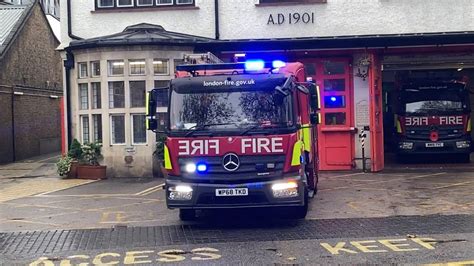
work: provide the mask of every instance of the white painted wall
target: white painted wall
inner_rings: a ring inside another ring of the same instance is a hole
[[[324,4],[266,6],[257,6],[258,0],[220,0],[220,26],[222,39],[276,38],[299,37],[384,34],[439,32],[468,31],[474,31],[474,1],[470,0],[329,0]],[[91,38],[121,32],[127,26],[143,22],[161,25],[167,30],[214,38],[214,0],[196,0],[196,9],[176,10],[164,10],[113,12],[95,12],[94,0],[74,0],[71,7],[72,13],[73,33],[83,38]],[[286,14],[292,12],[314,12],[315,18],[314,24],[301,24],[267,25],[269,15]],[[63,46],[69,42],[67,35],[66,0],[61,0]]]

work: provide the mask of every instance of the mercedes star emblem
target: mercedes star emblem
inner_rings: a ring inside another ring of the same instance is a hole
[[[232,172],[237,170],[238,169],[240,165],[240,161],[238,156],[236,154],[232,153],[227,153],[223,158],[222,164],[225,170]]]

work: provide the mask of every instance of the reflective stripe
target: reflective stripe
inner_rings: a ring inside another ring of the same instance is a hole
[[[469,118],[468,121],[466,130],[467,132],[471,132],[472,131],[471,118]]]
[[[170,157],[169,150],[167,146],[168,145],[164,145],[164,163],[165,169],[171,170],[172,168],[171,160]]]
[[[307,125],[303,125],[303,130],[302,128],[304,146],[304,150],[308,152],[311,152],[311,146],[312,142],[311,135],[311,125],[309,124],[305,124]]]
[[[294,144],[293,151],[291,165],[292,166],[297,166],[301,164],[301,151],[303,144],[303,142],[299,140]]]
[[[318,100],[318,109],[321,109],[321,101],[320,103],[321,99],[320,94],[320,88],[318,84],[316,87],[316,88]]]
[[[147,92],[146,95],[146,100],[145,98],[146,103],[145,101],[146,115],[148,116],[150,115],[149,110],[149,106],[150,92]]]
[[[400,121],[397,119],[396,123],[397,133],[402,133],[402,130]]]

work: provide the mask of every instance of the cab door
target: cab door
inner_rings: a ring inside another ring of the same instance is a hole
[[[353,94],[350,62],[349,59],[316,59],[305,62],[307,75],[313,78],[320,90],[321,96],[321,122],[318,126],[318,134],[319,170],[349,170],[353,168],[354,156],[354,129],[353,106]]]

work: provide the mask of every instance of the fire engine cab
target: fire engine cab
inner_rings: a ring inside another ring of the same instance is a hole
[[[163,158],[166,171],[166,201],[169,209],[179,208],[181,220],[191,220],[196,218],[196,210],[219,208],[239,208],[272,207],[283,209],[294,218],[305,218],[308,208],[308,200],[316,193],[318,180],[317,169],[316,125],[318,121],[319,94],[315,84],[306,82],[303,63],[285,63],[281,61],[266,62],[259,60],[251,60],[243,63],[228,63],[185,65],[178,66],[175,80],[171,80],[169,90],[169,102],[166,128],[158,131],[156,105],[159,87],[153,90],[147,95],[148,111],[148,129],[165,135]]]
[[[407,155],[414,154],[420,155],[425,154],[451,154],[459,156],[461,161],[468,162],[471,150],[471,132],[470,101],[469,94],[465,87],[465,83],[457,81],[442,82],[440,81],[413,81],[405,83],[399,92],[396,119],[395,119],[398,142],[397,152],[400,159]]]

